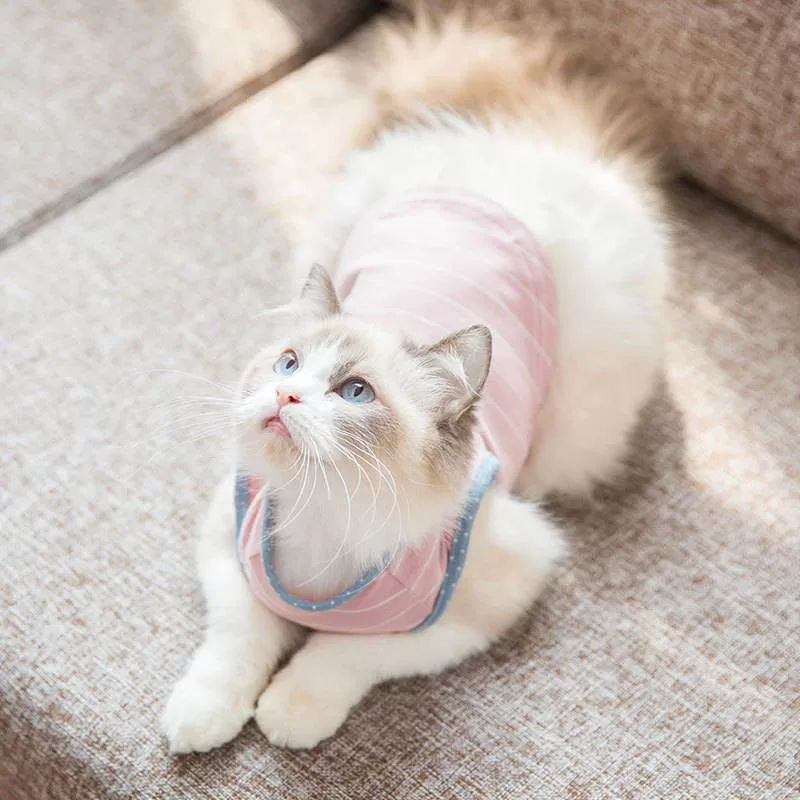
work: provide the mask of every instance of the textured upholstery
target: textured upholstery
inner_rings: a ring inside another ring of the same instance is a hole
[[[662,108],[666,131],[676,150],[679,165],[705,186],[765,219],[795,239],[800,239],[800,32],[800,4],[786,0],[717,0],[702,2],[695,0],[502,0],[423,0],[428,6],[444,8],[474,6],[496,18],[527,18],[541,12],[562,22],[566,29],[591,41],[604,61],[616,64],[626,76],[640,80],[649,96]],[[409,5],[416,0],[396,0],[399,5]]]
[[[0,446],[0,797],[21,800],[113,798],[291,798],[301,800],[395,798],[725,798],[796,798],[798,779],[800,494],[798,398],[800,394],[800,249],[701,190],[677,187],[673,197],[678,240],[666,376],[637,433],[627,479],[589,506],[554,506],[573,543],[573,555],[535,608],[503,643],[441,677],[394,683],[373,691],[335,738],[310,754],[270,748],[252,722],[235,742],[208,756],[170,757],[156,725],[167,695],[200,638],[203,613],[189,542],[228,455],[218,438],[189,443],[174,427],[161,428],[175,398],[216,392],[189,375],[230,383],[259,340],[258,312],[282,296],[281,258],[321,199],[356,114],[359,39],[299,69],[219,120],[0,253],[2,284]],[[77,109],[62,117],[63,135],[80,141],[87,123]],[[4,126],[25,112],[3,107]],[[18,186],[0,171],[4,196]]]

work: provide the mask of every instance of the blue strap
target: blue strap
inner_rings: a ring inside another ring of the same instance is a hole
[[[429,616],[413,630],[417,631],[425,629],[435,623],[444,612],[451,599],[464,567],[473,525],[482,499],[489,486],[494,482],[499,468],[498,459],[492,454],[487,452],[482,458],[474,474],[465,506],[456,524],[445,574],[436,602]]]
[[[455,589],[465,562],[472,528],[483,496],[496,477],[499,465],[495,456],[487,452],[482,457],[473,475],[465,505],[456,523],[444,578],[431,614],[415,630],[421,630],[433,624],[445,610]],[[273,590],[288,605],[306,611],[322,611],[337,608],[363,591],[386,568],[387,563],[373,567],[364,573],[358,581],[332,598],[314,602],[295,596],[283,587],[274,571],[272,555],[272,533],[276,511],[276,501],[274,496],[268,494],[265,500],[261,544],[262,565]],[[236,478],[236,541],[238,546],[244,521],[250,501],[247,475],[239,473]]]
[[[249,505],[250,501],[249,494],[249,480],[247,475],[242,473],[237,473],[235,481],[235,504],[236,520],[235,539],[238,550],[242,529]]]
[[[350,587],[342,591],[334,597],[316,602],[309,601],[292,594],[282,586],[274,570],[272,556],[272,535],[273,523],[276,513],[276,503],[274,495],[268,495],[265,504],[265,512],[263,516],[262,541],[262,564],[272,588],[284,602],[293,607],[306,611],[319,611],[337,608],[358,594],[381,573],[386,566],[385,563],[370,569],[357,581]]]

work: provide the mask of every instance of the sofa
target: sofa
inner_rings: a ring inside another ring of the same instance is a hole
[[[669,193],[676,240],[665,375],[634,436],[625,477],[586,500],[548,501],[570,538],[571,554],[537,605],[501,643],[442,676],[391,683],[372,692],[334,738],[308,753],[272,748],[251,721],[237,740],[208,755],[170,756],[157,724],[167,696],[202,635],[203,607],[192,559],[196,524],[230,458],[223,430],[214,424],[181,425],[185,401],[224,392],[259,342],[259,313],[285,298],[287,253],[307,229],[351,139],[364,100],[363,69],[382,7],[365,0],[171,0],[159,4],[31,1],[4,6],[1,67],[0,271],[3,305],[0,345],[3,381],[0,516],[0,797],[15,800],[115,798],[290,798],[298,800],[381,798],[673,798],[789,800],[800,792],[800,196],[799,144],[800,10],[792,3],[595,0],[472,2],[475,11],[534,26],[543,14],[597,43],[605,60],[642,85],[663,115],[680,174]]]

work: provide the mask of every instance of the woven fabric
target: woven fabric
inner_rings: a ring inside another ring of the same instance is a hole
[[[679,165],[705,186],[766,220],[797,240],[800,234],[800,100],[800,4],[786,0],[777,3],[766,0],[716,0],[710,3],[693,0],[646,1],[634,0],[423,0],[424,4],[440,8],[473,6],[489,12],[495,20],[544,13],[594,45],[603,60],[617,66],[622,74],[641,82],[647,94],[662,110],[666,137],[674,144]],[[415,0],[394,0],[399,5],[411,5]]]
[[[375,565],[361,575],[360,579],[333,596],[323,598],[307,597],[302,590],[293,592],[282,585],[273,567],[272,538],[275,532],[275,500],[259,480],[239,474],[236,483],[236,540],[239,560],[254,596],[275,614],[310,629],[336,633],[371,634],[406,632],[430,627],[444,613],[459,581],[467,556],[472,529],[483,496],[497,475],[498,463],[492,454],[484,452],[476,461],[471,482],[459,514],[455,520],[448,520],[443,529],[433,531],[417,548],[401,550],[383,565]]]
[[[273,67],[297,51],[301,40],[291,24],[271,4],[260,0],[187,0],[168,0],[145,7],[132,0],[117,2],[111,15],[104,0],[88,0],[55,8],[46,0],[5,3],[0,14],[5,41],[0,53],[4,130],[1,154],[0,233],[31,216],[49,203],[57,203],[84,181],[96,179],[128,157],[136,148],[148,147],[157,153],[162,139],[179,118],[191,127],[191,115],[220,99],[242,83]]]
[[[201,635],[203,612],[189,544],[216,474],[222,474],[218,445],[191,445],[150,457],[132,445],[143,437],[149,415],[175,388],[140,368],[153,365],[233,378],[232,361],[248,356],[233,320],[257,310],[255,287],[262,286],[264,228],[233,189],[206,201],[191,223],[174,223],[183,193],[172,188],[181,172],[205,164],[195,189],[228,182],[222,165],[209,173],[206,148],[197,148],[156,167],[1,259],[17,290],[3,329],[14,334],[4,345],[13,391],[3,410],[3,557],[0,567],[2,640],[0,763],[7,772],[3,796],[28,800],[133,795],[142,798],[424,798],[613,797],[792,797],[797,785],[798,614],[797,577],[800,572],[800,477],[796,458],[800,299],[800,252],[700,193],[681,197],[677,270],[666,384],[646,413],[635,443],[629,480],[588,509],[557,509],[573,544],[573,556],[531,614],[499,646],[440,677],[392,684],[372,692],[336,737],[311,754],[271,749],[252,723],[233,744],[210,756],[170,759],[157,728],[158,713]],[[147,207],[161,222],[123,233],[117,221]],[[130,269],[143,261],[142,241],[156,242],[153,260],[169,269]],[[53,259],[73,265],[66,273],[52,270]],[[229,268],[232,249],[240,253],[235,271]]]
[[[502,643],[442,676],[394,683],[372,691],[334,739],[310,753],[271,748],[252,723],[232,744],[206,756],[170,758],[156,724],[170,691],[201,638],[203,607],[191,554],[195,528],[217,478],[232,467],[219,440],[177,445],[185,436],[162,434],[157,410],[181,396],[215,393],[184,373],[232,383],[261,340],[260,310],[283,298],[284,225],[320,203],[341,137],[353,118],[348,68],[361,62],[349,46],[290,76],[208,129],[0,255],[3,402],[0,406],[0,796],[12,800],[89,800],[93,798],[358,800],[395,797],[403,800],[557,798],[794,798],[798,787],[800,501],[798,397],[800,393],[800,249],[700,191],[684,190],[675,197],[677,238],[666,378],[636,434],[628,477],[589,507],[553,507],[572,541],[573,554],[539,602]],[[282,210],[278,226],[269,208]]]

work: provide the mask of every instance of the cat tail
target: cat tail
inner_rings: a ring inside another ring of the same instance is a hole
[[[629,83],[615,82],[599,64],[586,44],[568,37],[553,23],[528,15],[522,20],[498,22],[468,3],[450,3],[454,9],[436,13],[415,0],[395,0],[394,4],[409,13],[386,21],[378,38],[377,63],[372,85],[376,113],[367,139],[374,137],[381,128],[401,124],[426,123],[437,110],[454,113],[487,124],[510,125],[589,153],[591,157],[621,164],[645,185],[660,183],[669,173],[658,115]]]

